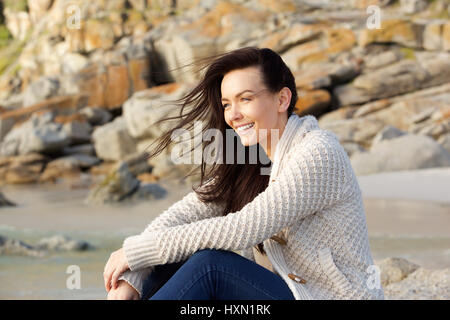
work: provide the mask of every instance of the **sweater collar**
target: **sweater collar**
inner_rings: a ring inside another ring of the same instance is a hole
[[[318,122],[314,116],[308,115],[301,117],[294,113],[289,117],[281,137],[277,144],[274,156],[273,166],[272,173],[276,173],[278,167],[284,156],[290,149],[293,143],[297,143],[303,136],[303,134],[307,132],[312,130],[319,129]]]

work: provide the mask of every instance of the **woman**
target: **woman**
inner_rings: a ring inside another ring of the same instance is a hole
[[[206,174],[206,164],[202,162],[200,188],[191,192],[160,215],[140,234],[126,238],[122,248],[112,253],[104,269],[104,280],[109,299],[231,299],[385,299],[379,281],[370,286],[372,260],[361,193],[348,156],[333,133],[319,128],[316,118],[312,116],[299,117],[293,111],[298,98],[293,75],[280,56],[271,50],[248,47],[216,56],[200,82],[182,101],[184,107],[193,102],[194,107],[186,114],[177,126],[163,136],[154,154],[159,152],[169,144],[172,131],[189,125],[200,118],[206,121],[205,129],[216,128],[225,134],[226,128],[235,130],[245,148],[246,156],[255,148],[262,147],[271,161],[270,176],[261,172],[267,168],[259,158],[257,164],[215,163]]]

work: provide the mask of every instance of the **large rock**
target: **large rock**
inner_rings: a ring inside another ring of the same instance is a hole
[[[73,145],[87,143],[91,142],[91,134],[93,130],[92,126],[87,122],[73,121],[69,122],[68,122],[63,125],[63,129],[67,134],[68,135],[70,140],[70,144]]]
[[[346,105],[361,104],[373,100],[390,97],[422,89],[447,83],[450,81],[450,55],[443,54],[441,55],[436,55],[432,58],[417,61],[406,59],[369,73],[358,76],[352,83],[336,87],[333,92],[339,105]]]
[[[108,160],[115,161],[120,160],[136,152],[136,141],[129,133],[127,129],[126,121],[123,116],[115,118],[117,119],[105,125],[96,128],[92,134],[95,150],[98,157],[104,160]]]
[[[415,48],[422,48],[422,36],[423,26],[407,20],[408,19],[390,19],[381,21],[381,28],[377,29],[371,29],[365,28],[361,30],[358,41],[360,46],[366,46],[372,43],[391,43],[393,42],[405,46]]]
[[[80,176],[82,168],[88,168],[97,164],[101,161],[95,157],[78,154],[59,158],[48,163],[45,169],[39,177],[39,183],[48,182],[55,182],[59,179],[63,178],[66,179],[76,178]]]
[[[450,268],[439,270],[428,270],[430,269],[419,268],[404,279],[402,281],[393,283],[384,288],[385,297],[388,299],[397,300],[450,300]]]
[[[78,53],[71,52],[64,55],[61,62],[62,63],[61,70],[63,74],[71,74],[76,73],[80,71],[88,65],[89,61],[87,57],[83,55]]]
[[[86,116],[88,120],[91,125],[103,125],[109,122],[112,118],[112,117],[111,113],[106,110],[102,108],[96,107],[86,107],[79,111],[79,113]]]
[[[0,235],[0,256],[5,255],[21,255],[33,257],[42,257],[46,254],[43,251],[39,250],[28,244],[22,241],[8,238],[4,236]]]
[[[423,45],[426,50],[442,50],[443,48],[443,28],[445,24],[445,22],[441,21],[433,21],[425,25],[424,34]]]
[[[57,235],[50,237],[41,239],[36,246],[37,249],[41,250],[64,251],[82,251],[91,250],[95,247],[86,241],[78,240],[73,239],[67,236],[61,235]]]
[[[376,262],[376,265],[380,268],[381,274],[381,283],[383,287],[395,282],[399,282],[405,278],[410,274],[419,268],[420,266],[405,259],[393,257],[394,258],[389,258],[381,260]]]
[[[16,206],[17,205],[13,202],[9,200],[4,196],[2,192],[0,192],[0,207],[12,206]]]
[[[394,139],[386,140],[373,145],[369,152],[359,153],[354,154],[351,158],[351,162],[356,174],[361,175],[371,174],[381,172],[410,170],[439,167],[445,167],[450,166],[450,154],[432,138],[422,135],[406,134]]]
[[[22,105],[21,101],[18,107],[0,113],[0,142],[12,128],[14,124],[22,122],[28,119],[32,114],[37,112],[52,111],[56,116],[61,115],[73,114],[80,108],[84,106],[87,100],[85,95],[74,95],[70,96],[59,96],[48,99],[27,107],[19,107]]]
[[[129,170],[127,164],[121,161],[114,170],[107,175],[101,183],[92,190],[85,201],[86,204],[102,204],[119,202],[138,190],[140,183]]]
[[[13,37],[22,41],[25,40],[28,33],[31,27],[31,23],[29,14],[25,11],[21,11],[15,12],[17,11],[10,10],[10,8],[6,7],[3,12],[6,19],[6,26],[10,32]]]
[[[401,10],[403,13],[408,14],[413,14],[421,11],[425,9],[428,5],[427,1],[423,0],[400,0]]]
[[[29,0],[27,1],[29,12],[30,18],[32,23],[35,24],[46,14],[48,9],[49,9],[53,2],[53,0]]]
[[[32,115],[30,120],[27,121],[20,126],[13,129],[7,134],[0,146],[0,154],[5,156],[20,155],[34,152],[43,153],[50,153],[55,152],[70,144],[70,139],[67,133],[62,129],[62,125],[57,123],[52,122],[53,119],[53,115],[50,111],[41,116],[34,114]]]
[[[382,141],[383,141],[396,138],[403,135],[408,133],[389,125],[388,125],[379,132],[374,138],[372,142],[373,145]]]
[[[130,172],[127,162],[119,162],[116,166],[105,178],[89,195],[85,202],[88,204],[103,204],[114,203],[122,201],[149,200],[163,198],[168,192],[157,184],[141,184],[139,180]]]
[[[40,175],[44,168],[47,161],[47,158],[40,154],[36,153],[29,153],[31,154],[17,156],[7,157],[0,157],[0,181],[8,183],[33,183],[38,181]]]
[[[82,144],[74,146],[70,146],[63,148],[62,152],[63,152],[64,155],[71,155],[78,154],[83,155],[94,156],[95,154],[95,149],[93,145],[89,143],[87,144]]]
[[[450,22],[448,22],[444,24],[443,29],[443,34],[442,39],[443,37],[443,50],[450,51]]]
[[[338,138],[341,143],[346,142],[354,142],[366,145],[371,141],[376,134],[382,130],[385,125],[382,121],[374,119],[357,118],[355,119],[346,119],[330,122],[322,122],[321,126],[323,130],[324,129],[329,130],[336,134]]]
[[[440,143],[444,149],[446,149],[450,154],[450,133],[446,133],[448,134],[443,135],[439,138],[438,143]]]
[[[57,95],[60,86],[58,78],[52,77],[46,77],[44,76],[34,82],[28,87],[24,93],[23,104],[25,107],[30,106],[47,99]]]
[[[173,83],[144,90],[136,93],[128,100],[123,104],[123,116],[125,120],[128,131],[133,138],[141,139],[144,138],[157,138],[164,132],[173,127],[175,123],[172,119],[156,125],[154,124],[159,120],[166,117],[178,115],[180,109],[166,101],[180,98],[190,87],[189,85],[182,85],[177,83]]]
[[[150,77],[151,72],[150,69],[151,66],[147,50],[138,58],[127,59],[127,52],[115,51],[100,52],[91,55],[91,62],[75,74],[69,74],[61,77],[61,90],[68,94],[82,94],[88,96],[87,107],[101,107],[109,109],[114,109],[119,107],[131,96],[133,92],[147,88],[152,84]]]
[[[331,94],[326,90],[300,90],[298,93],[299,100],[297,102],[295,106],[295,111],[298,115],[302,116],[308,114],[312,114],[316,116],[325,113],[330,104]]]
[[[176,69],[181,66],[185,66],[191,61],[228,50],[227,46],[240,39],[248,39],[251,32],[260,32],[271,13],[267,10],[253,10],[241,4],[222,1],[213,4],[209,11],[201,7],[205,4],[201,2],[197,10],[189,12],[193,14],[186,23],[180,25],[171,21],[159,34],[156,30],[150,35],[156,53],[162,56],[172,79],[177,82],[193,82],[198,80],[198,76],[191,67],[180,69]]]

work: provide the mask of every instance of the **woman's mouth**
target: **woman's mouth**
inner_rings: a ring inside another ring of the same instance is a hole
[[[254,122],[247,125],[243,126],[237,128],[236,131],[237,132],[241,135],[243,135],[247,134],[252,131],[251,129],[253,128],[255,123]]]

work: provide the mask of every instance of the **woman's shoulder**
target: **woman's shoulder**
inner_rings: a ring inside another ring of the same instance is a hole
[[[338,148],[342,147],[336,134],[329,130],[320,128],[319,126],[312,128],[300,128],[297,132],[293,142],[292,146],[297,148],[304,149],[308,147],[317,147],[322,146],[326,148]],[[299,149],[296,150],[299,151]]]

